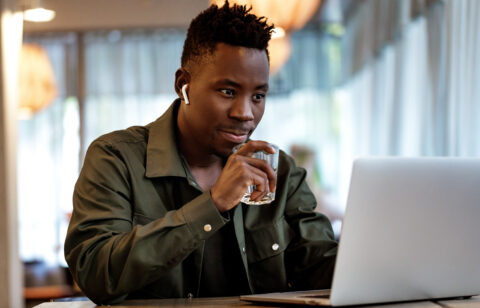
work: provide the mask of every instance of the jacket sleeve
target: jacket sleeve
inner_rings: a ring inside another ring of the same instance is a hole
[[[120,154],[107,143],[97,140],[89,147],[83,167],[75,187],[73,198],[74,207],[65,242],[65,256],[73,277],[85,294],[96,303],[113,303],[122,301],[131,293],[156,280],[181,262],[207,238],[227,222],[215,207],[208,191],[183,205],[178,205],[178,210],[169,211],[163,217],[143,225],[133,225],[132,195],[128,170]],[[209,233],[203,229],[206,223],[212,227]]]
[[[327,217],[320,213],[314,211],[317,203],[305,180],[306,176],[306,171],[302,168],[296,167],[293,161],[290,162],[292,167],[288,179],[288,197],[285,212],[285,218],[293,230],[295,235],[285,252],[285,259],[289,284],[291,289],[297,290],[318,289],[330,288],[332,279],[338,243],[335,241],[331,224]]]

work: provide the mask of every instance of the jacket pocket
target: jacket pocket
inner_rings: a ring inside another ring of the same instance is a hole
[[[280,219],[272,224],[255,230],[249,230],[245,232],[246,240],[246,245],[247,259],[249,263],[253,263],[278,255],[283,253],[292,239],[294,238],[294,232],[284,219]]]

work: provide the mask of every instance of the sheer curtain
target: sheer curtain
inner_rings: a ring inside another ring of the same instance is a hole
[[[456,0],[454,1],[438,1],[433,4],[421,15],[410,21],[401,23],[391,42],[387,42],[377,50],[373,50],[374,42],[379,40],[380,35],[374,28],[371,35],[352,45],[352,40],[345,41],[344,46],[354,47],[346,50],[347,59],[359,58],[358,54],[369,50],[373,58],[364,57],[363,65],[347,60],[345,70],[351,74],[345,81],[343,85],[335,90],[335,95],[339,100],[343,110],[341,136],[341,153],[344,164],[340,172],[339,192],[345,201],[351,164],[354,157],[374,155],[427,156],[480,156],[480,138],[478,134],[480,119],[480,93],[476,84],[480,74],[480,57],[477,51],[480,46],[480,2],[473,0]],[[372,20],[371,11],[359,9],[360,21]],[[373,1],[367,1],[364,7],[368,7]],[[356,22],[352,21],[348,26],[353,27]]]
[[[174,78],[175,72],[180,66],[180,57],[186,32],[180,29],[159,29],[151,30],[92,32],[85,35],[86,88],[85,121],[85,144],[89,144],[100,135],[114,130],[123,129],[133,125],[145,125],[159,117],[168,107],[177,96],[174,90]]]
[[[445,87],[446,118],[447,130],[446,154],[450,155],[471,156],[480,156],[480,103],[480,90],[477,83],[480,78],[480,35],[480,2],[473,0],[467,0],[455,1],[451,0],[446,3],[446,22],[447,26],[440,35],[446,37],[444,55],[446,80],[440,80],[439,87]],[[431,28],[438,31],[435,24]]]
[[[45,48],[50,59],[56,77],[58,88],[58,97],[46,108],[35,114],[31,119],[19,120],[18,166],[18,191],[20,242],[20,253],[23,261],[44,261],[49,264],[65,264],[63,253],[63,245],[65,233],[68,223],[68,214],[72,209],[71,198],[79,167],[79,119],[78,106],[74,91],[76,76],[71,73],[76,71],[75,62],[76,38],[73,34],[36,37],[25,37],[26,42],[39,44]]]

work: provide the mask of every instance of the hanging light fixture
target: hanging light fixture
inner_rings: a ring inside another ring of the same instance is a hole
[[[269,46],[270,62],[269,61],[270,69],[270,73],[273,75],[285,64],[289,57],[291,53],[291,48],[290,37],[291,36],[287,35],[282,36],[284,37],[274,38],[269,42]]]
[[[24,20],[34,22],[47,22],[52,20],[55,16],[55,11],[51,10],[45,8],[42,0],[27,0],[24,5],[25,9],[24,10]]]
[[[258,16],[265,16],[269,23],[273,23],[275,27],[274,33],[272,33],[272,38],[269,45],[270,59],[270,70],[272,74],[279,70],[285,63],[288,59],[291,52],[291,47],[289,35],[293,32],[302,28],[315,13],[318,10],[321,0],[231,0],[229,2],[237,4],[251,6],[254,14]],[[210,0],[210,3],[220,6],[224,4],[225,0]]]
[[[49,105],[57,97],[57,87],[52,67],[47,54],[44,48],[38,45],[32,44],[23,44],[20,55],[19,64],[19,115],[21,119],[27,119],[31,118],[33,114]]]

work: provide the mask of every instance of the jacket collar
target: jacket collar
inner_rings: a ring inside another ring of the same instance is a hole
[[[176,134],[177,116],[180,100],[175,100],[164,114],[154,122],[153,122],[146,126],[149,128],[149,134],[147,143],[146,160],[146,169],[145,176],[149,178],[156,177],[172,176],[187,177],[184,161],[179,152],[176,140]]]

